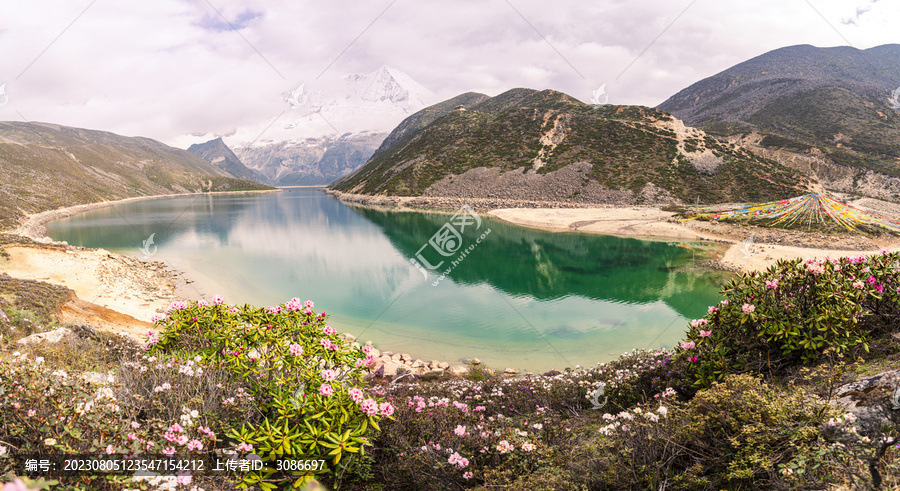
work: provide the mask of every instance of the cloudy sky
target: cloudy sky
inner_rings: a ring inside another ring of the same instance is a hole
[[[471,90],[495,95],[513,87],[553,88],[588,102],[594,90],[604,83],[610,103],[656,105],[691,83],[770,50],[789,45],[810,44],[821,47],[847,45],[862,49],[900,41],[900,0],[763,0],[752,2],[725,0],[416,0],[256,0],[155,0],[149,3],[120,0],[3,0],[0,4],[0,87],[0,120],[43,121],[154,138],[183,147],[189,134],[223,134],[274,119],[287,108],[283,95],[303,82],[330,80],[351,73],[370,73],[383,64],[399,68],[443,99]]]

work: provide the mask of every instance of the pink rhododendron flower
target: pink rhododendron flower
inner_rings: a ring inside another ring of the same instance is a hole
[[[466,426],[460,425],[459,425],[455,428],[454,432],[457,436],[461,436],[459,437],[465,436],[466,432]]]
[[[385,402],[381,404],[380,403],[379,409],[382,416],[390,416],[394,414],[394,407],[389,402]]]
[[[690,324],[691,324],[692,327],[696,328],[702,326],[708,325],[708,321],[705,319],[698,319],[696,320],[692,320]]]
[[[698,355],[695,355],[690,358],[689,357],[689,362],[693,363],[698,361],[699,357]]]
[[[755,306],[751,304],[746,303],[742,305],[742,310],[745,314],[749,314],[755,311],[756,307]]]
[[[219,295],[215,295],[213,298],[213,303],[217,305],[220,305],[224,303],[224,299],[223,296]]]
[[[874,276],[870,276],[867,281],[868,284],[870,285],[874,285],[877,281],[875,277]]]
[[[512,451],[516,448],[506,440],[501,440],[497,445],[496,447],[498,451],[502,454]]]
[[[248,443],[242,443],[235,447],[237,452],[241,452],[245,451],[248,452],[252,452],[253,450],[253,446]]]
[[[324,384],[320,386],[319,392],[322,396],[329,397],[333,395],[334,391],[331,385],[327,384]]]
[[[682,342],[680,343],[680,347],[685,350],[689,350],[693,349],[696,345],[693,341],[685,341],[687,342]]]
[[[202,299],[201,299],[197,301],[197,306],[202,308],[203,307],[207,307],[209,304],[206,300]]]
[[[364,394],[362,390],[357,388],[354,388],[349,390],[349,395],[352,401],[356,403],[358,403],[362,402],[364,398]]]
[[[855,281],[852,285],[853,287],[857,289],[861,289],[864,287],[864,283],[861,281]]]
[[[321,371],[321,375],[324,380],[328,381],[332,381],[336,379],[337,378],[337,374],[334,370],[328,369]]]
[[[331,335],[336,334],[336,330],[332,327],[328,325],[327,325],[325,326],[324,326],[323,330],[326,335]]]
[[[709,306],[708,309],[708,313],[711,314],[719,310],[718,309],[718,308],[714,306]]]
[[[175,454],[176,452],[175,448],[173,447],[167,447],[163,449],[162,452],[164,455],[171,456]]]
[[[302,346],[296,343],[292,343],[289,348],[289,350],[290,354],[294,356],[298,356],[302,355],[303,351],[303,350]]]
[[[360,408],[365,415],[369,416],[375,416],[378,412],[378,403],[373,399],[369,398],[360,403]]]
[[[314,308],[314,302],[310,300],[307,300],[304,304],[304,305],[307,309],[311,309]]]
[[[709,337],[711,334],[711,330],[700,330],[699,333],[700,337]]]
[[[766,288],[773,289],[774,289],[778,287],[779,280],[775,280],[771,281],[767,280],[765,286],[766,284]]]
[[[463,474],[463,478],[467,480],[472,478],[473,477],[473,473],[470,471],[468,471]]]

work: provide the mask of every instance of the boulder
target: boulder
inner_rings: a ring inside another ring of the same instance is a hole
[[[405,362],[410,362],[413,360],[409,354],[408,353],[404,353],[400,355],[401,360]]]
[[[380,350],[372,348],[374,349],[371,349],[369,354],[370,354],[376,357],[380,357],[382,354]]]
[[[432,360],[429,364],[428,366],[431,368],[435,368],[439,367],[440,363],[438,360]]]
[[[480,359],[476,358],[472,358],[465,360],[467,364],[474,365],[479,365],[482,363]]]
[[[59,328],[52,331],[32,334],[17,341],[18,343],[23,345],[42,342],[56,343],[60,341],[68,335],[73,334],[72,330],[68,328]]]
[[[882,426],[889,426],[900,425],[900,409],[894,409],[891,400],[893,394],[898,388],[891,383],[887,383],[891,376],[895,377],[900,376],[900,372],[887,371],[872,376],[861,378],[841,386],[835,391],[836,399],[831,403],[843,410],[855,415],[857,419],[856,425],[859,429],[859,434],[877,433]]]
[[[402,356],[399,354],[394,354],[390,356],[393,361],[399,362],[402,360]]]
[[[462,366],[456,365],[458,366],[453,366],[449,367],[449,370],[448,370],[451,375],[458,376],[463,376],[468,373],[468,369],[466,366]]]
[[[8,317],[5,312],[1,309],[0,310],[0,322],[9,323],[10,321]]]
[[[382,354],[384,356],[391,357],[395,354],[391,351],[383,351]]]
[[[447,362],[442,362],[438,364],[438,367],[446,370],[451,365]]]
[[[348,333],[340,333],[338,337],[346,342],[351,343],[355,342],[357,338],[353,335]]]
[[[394,362],[390,361],[384,363],[381,368],[379,375],[383,377],[393,377],[397,375],[402,365]]]
[[[519,374],[519,370],[514,368],[506,368],[503,373],[505,375],[517,375]]]

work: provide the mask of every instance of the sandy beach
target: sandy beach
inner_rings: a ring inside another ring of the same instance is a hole
[[[575,231],[610,235],[639,237],[664,240],[703,240],[729,244],[728,248],[718,260],[723,266],[747,271],[764,270],[781,259],[835,257],[875,253],[884,248],[891,250],[900,249],[900,240],[893,238],[877,240],[848,237],[837,238],[769,229],[760,230],[756,227],[748,227],[736,225],[719,225],[707,222],[678,220],[674,213],[651,207],[627,207],[605,208],[555,209],[498,209],[490,211],[488,215],[518,225],[552,231]],[[785,236],[789,237],[799,235],[811,236],[810,241],[818,242],[815,247],[805,247],[775,243]],[[821,247],[829,243],[833,248]]]

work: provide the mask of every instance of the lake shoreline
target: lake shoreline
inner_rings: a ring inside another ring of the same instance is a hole
[[[840,238],[794,231],[678,219],[673,212],[663,211],[660,207],[639,205],[623,206],[600,204],[542,202],[487,198],[472,199],[448,197],[401,197],[354,194],[325,189],[325,193],[343,202],[366,207],[387,207],[401,211],[446,211],[455,210],[466,204],[487,215],[515,225],[555,232],[577,232],[626,237],[649,240],[674,241],[696,240],[723,244],[727,249],[707,265],[713,268],[731,271],[757,271],[766,269],[782,259],[835,257],[876,253],[883,249],[900,250],[900,238],[873,239],[849,237]]]
[[[141,201],[180,197],[229,194],[249,194],[283,192],[281,189],[265,190],[223,191],[196,193],[184,193],[130,197],[118,200],[89,203],[60,208],[27,215],[22,220],[16,228],[4,232],[9,234],[27,237],[38,242],[48,243],[53,241],[46,236],[47,231],[44,225],[52,221],[76,215],[88,211],[105,208],[110,206]]]
[[[148,318],[174,300],[198,300],[204,295],[189,286],[192,282],[186,275],[163,263],[144,260],[99,249],[91,249],[54,242],[46,235],[45,223],[87,211],[135,201],[199,195],[212,193],[193,193],[128,198],[121,200],[80,205],[29,215],[13,233],[28,238],[36,243],[4,246],[23,266],[14,272],[16,277],[38,280],[66,286],[75,291],[81,308],[70,307],[67,322],[94,324],[111,317],[103,311],[114,312],[123,315],[106,330],[128,333],[137,338],[151,326]],[[727,234],[689,226],[656,207],[629,207],[575,205],[559,208],[548,202],[524,202],[488,199],[475,202],[458,198],[405,198],[356,196],[322,190],[340,201],[359,206],[396,210],[450,212],[467,203],[483,214],[520,226],[557,232],[570,231],[669,241],[701,240],[725,244],[729,249],[707,265],[717,269],[760,269],[741,250],[742,242]],[[845,252],[858,254],[862,251],[842,251],[795,248],[786,252],[765,244],[756,244],[753,256],[769,261],[775,254],[803,257],[818,252],[835,255]],[[414,349],[412,355],[396,361],[392,356],[379,358],[379,369],[385,362],[387,374],[395,369],[423,374],[434,369],[432,361],[418,367],[410,367],[416,360]],[[281,192],[277,190],[223,192],[218,194]],[[0,272],[9,272],[8,261],[0,260]],[[84,279],[79,286],[73,279],[80,274]],[[447,364],[454,367],[464,366],[457,361]],[[521,205],[521,208],[507,208],[512,205]]]

